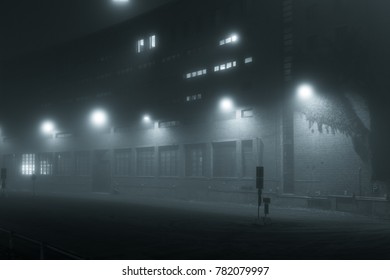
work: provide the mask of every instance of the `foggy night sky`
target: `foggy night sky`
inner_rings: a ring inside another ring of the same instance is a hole
[[[0,59],[2,60],[11,58],[27,52],[42,49],[86,35],[111,26],[148,11],[173,0],[131,0],[127,3],[118,4],[111,0],[37,0],[0,1]]]

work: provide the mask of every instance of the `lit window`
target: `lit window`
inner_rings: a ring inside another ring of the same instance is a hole
[[[236,67],[237,63],[236,65],[236,61],[233,61],[232,63],[233,67]]]
[[[35,154],[23,154],[22,157],[22,162],[21,171],[22,175],[31,175],[35,174]]]
[[[225,40],[226,44],[228,44],[232,42],[232,38],[230,37]]]
[[[144,39],[141,39],[137,41],[137,53],[141,53],[144,49],[144,45],[145,45]]]
[[[192,72],[191,78],[192,77],[196,77],[197,76],[197,72]]]
[[[53,173],[53,167],[52,154],[48,153],[49,154],[40,154],[39,157],[39,174],[42,175],[52,175]]]
[[[251,109],[244,109],[246,110],[242,110],[241,114],[242,118],[248,118],[253,117],[253,110]]]
[[[218,72],[220,69],[220,67],[219,66],[215,66],[214,68],[214,72]]]
[[[153,35],[149,37],[149,48],[151,49],[156,47],[156,37],[157,36]]]
[[[253,62],[253,58],[251,57],[247,57],[249,58],[245,58],[245,64],[252,63]]]
[[[206,75],[207,73],[207,69],[203,69],[202,71],[203,75]]]
[[[221,72],[222,71],[226,69],[226,65],[224,64],[220,65]]]
[[[224,45],[225,44],[225,40],[221,40],[220,43],[220,45]]]
[[[200,69],[197,73],[198,76],[201,76],[203,73],[202,69],[201,71]]]
[[[187,80],[189,78],[191,78],[191,73],[188,73],[186,76]]]
[[[226,64],[226,68],[228,69],[232,67],[232,63],[230,62]]]

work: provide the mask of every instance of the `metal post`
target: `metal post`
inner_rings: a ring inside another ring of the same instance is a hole
[[[40,242],[40,258],[41,260],[45,260],[44,249],[45,245],[44,242]]]
[[[11,230],[9,233],[9,258],[11,259],[15,259],[14,244],[14,234]]]

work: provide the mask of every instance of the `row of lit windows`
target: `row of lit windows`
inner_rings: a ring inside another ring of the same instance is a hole
[[[222,40],[221,39],[219,43],[220,47],[222,45],[234,43],[238,41],[238,36],[234,34],[234,35],[229,36],[229,37]]]
[[[231,61],[226,63],[214,66],[214,72],[216,72],[228,70],[228,69],[237,67],[237,61]],[[195,77],[202,76],[207,74],[207,69],[203,69],[201,70],[196,71],[189,73],[188,73],[185,75],[186,79],[194,78]],[[245,64],[252,63],[253,61],[253,57],[248,57],[244,59]]]
[[[191,95],[186,97],[186,101],[188,102],[200,100],[202,99],[202,94],[194,94],[196,95]]]
[[[207,144],[195,144],[185,145],[184,152],[185,177],[204,177],[209,174],[215,177],[236,177],[237,173],[237,161],[238,157],[236,148],[237,142],[231,140],[231,142],[212,143],[211,156],[206,148]],[[48,175],[71,176],[74,167],[74,175],[83,176],[91,176],[91,153],[87,151],[75,153],[74,160],[72,160],[72,152],[56,153],[54,155],[50,153],[34,154],[23,154],[21,158],[21,175]],[[181,163],[181,157],[179,153],[179,146],[167,146],[158,148],[158,162],[155,162],[155,147],[139,148],[135,149],[136,175],[142,177],[150,177],[155,175],[155,164],[158,163],[158,175],[164,177],[178,177]],[[132,173],[133,149],[124,149],[114,150],[113,159],[113,167],[114,176],[130,176]],[[253,151],[253,140],[246,140],[242,142],[242,147],[240,156],[242,164],[242,177],[253,177],[255,165]],[[3,164],[8,169],[10,174],[15,174],[11,171],[17,164],[16,155],[3,155]],[[213,171],[210,171],[211,166]]]
[[[196,71],[189,73],[187,73],[186,76],[187,79],[199,76],[206,75],[207,73],[207,69],[204,69]]]
[[[90,157],[89,152],[79,152],[75,154],[74,162],[70,152],[64,152],[62,153],[55,153],[54,157],[53,159],[53,154],[49,153],[35,154],[22,154],[21,159],[21,166],[20,173],[23,175],[51,175],[55,174],[59,176],[66,176],[71,175],[73,167],[75,167],[76,175],[85,176],[89,174],[90,166]],[[3,158],[5,166],[12,169],[14,166],[16,159],[14,156],[9,155],[5,155]]]
[[[233,62],[229,62],[219,65],[215,66],[214,68],[214,72],[223,71],[228,69],[233,68],[237,66],[237,62],[235,61],[231,61]]]

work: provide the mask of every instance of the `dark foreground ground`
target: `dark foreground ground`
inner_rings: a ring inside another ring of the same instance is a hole
[[[390,221],[354,215],[346,213],[315,210],[270,208],[271,223],[264,225],[257,221],[257,207],[252,205],[244,205],[151,199],[116,195],[93,194],[89,195],[39,195],[34,197],[29,194],[17,194],[11,193],[8,198],[0,198],[0,227],[14,231],[24,235],[73,252],[87,259],[280,259],[390,259]],[[7,247],[7,234],[0,234],[0,249]],[[26,259],[40,256],[26,253],[17,257]],[[21,243],[14,246],[29,247]]]

